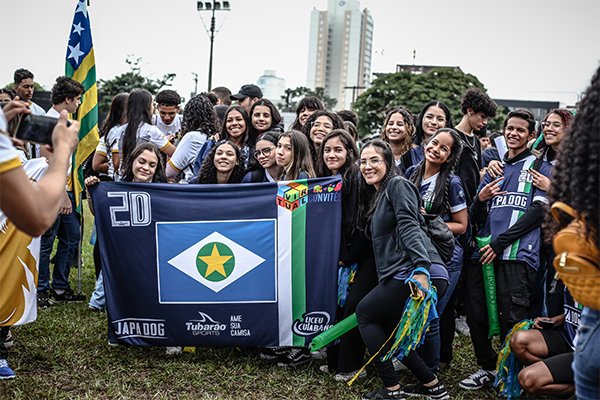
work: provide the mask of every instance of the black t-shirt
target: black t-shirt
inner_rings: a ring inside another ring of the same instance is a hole
[[[463,132],[455,128],[461,138],[463,145],[463,149],[460,157],[457,174],[461,179],[468,207],[470,207],[477,192],[480,180],[480,171],[482,167],[481,158],[481,145],[479,139],[476,135],[468,136]]]

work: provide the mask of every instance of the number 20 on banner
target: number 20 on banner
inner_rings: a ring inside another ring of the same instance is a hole
[[[143,192],[107,192],[107,197],[121,198],[123,204],[116,206],[109,206],[112,227],[143,226],[150,225],[152,219],[151,216],[151,205],[149,193]],[[124,212],[128,214],[128,218],[125,218]]]

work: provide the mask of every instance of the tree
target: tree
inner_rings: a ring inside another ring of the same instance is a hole
[[[337,99],[332,98],[325,94],[325,91],[323,87],[317,87],[314,91],[305,87],[298,87],[295,89],[287,89],[286,95],[281,96],[282,101],[277,104],[277,107],[283,112],[295,112],[298,104],[304,97],[315,97],[322,101],[326,109],[329,110],[333,109],[337,103]]]
[[[140,64],[142,59],[138,58],[132,61],[132,55],[129,55],[125,62],[130,66],[131,71],[122,74],[112,79],[107,80],[99,79],[98,83],[99,107],[101,112],[105,113],[109,112],[111,102],[114,96],[120,93],[126,92],[127,93],[134,89],[139,88],[146,89],[155,95],[161,88],[171,85],[172,80],[176,77],[175,73],[164,74],[161,79],[152,79],[142,76]]]
[[[415,116],[419,114],[423,106],[431,100],[439,100],[444,102],[450,109],[453,121],[456,125],[464,116],[460,110],[461,95],[469,88],[476,87],[485,92],[486,90],[483,85],[474,75],[468,74],[448,68],[433,68],[428,74],[414,74],[407,71],[386,75],[374,80],[371,88],[359,95],[354,105],[354,110],[358,113],[359,120],[357,129],[361,138],[381,131],[386,110],[393,106],[401,105],[409,109]],[[490,121],[488,129],[497,126]]]

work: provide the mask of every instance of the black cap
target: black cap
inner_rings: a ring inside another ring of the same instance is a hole
[[[258,98],[262,98],[263,94],[260,88],[257,86],[253,84],[246,84],[248,85],[243,85],[240,90],[239,93],[230,96],[231,101],[232,100],[238,100],[243,99],[247,97]]]

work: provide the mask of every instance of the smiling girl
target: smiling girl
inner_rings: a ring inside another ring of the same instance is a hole
[[[249,134],[250,120],[245,110],[240,105],[232,105],[226,112],[223,121],[220,137],[221,140],[228,140],[237,146],[245,157],[245,163],[244,167],[246,167],[248,163],[254,148],[250,146],[249,139]]]
[[[158,147],[152,143],[141,143],[134,149],[129,159],[124,168],[124,172],[122,181],[126,182],[147,183],[166,183],[165,167]],[[92,293],[88,307],[94,311],[102,311],[106,308],[106,304],[102,272],[103,271],[99,270],[94,292]],[[86,188],[100,182],[99,178],[95,176],[90,176],[85,179],[85,184]],[[94,211],[91,201],[91,197],[88,192],[88,204],[93,215]],[[97,241],[95,247],[99,245]]]
[[[278,132],[269,131],[260,136],[256,144],[256,149],[254,154],[256,161],[249,169],[251,169],[243,178],[242,183],[271,182],[281,180],[283,173],[283,167],[277,164],[276,157],[276,153],[277,143],[281,134]]]
[[[200,170],[198,178],[196,183],[201,184],[213,184],[236,183],[240,183],[244,175],[245,169],[244,167],[245,157],[241,152],[238,146],[228,140],[222,140],[216,143],[209,153]]]
[[[402,172],[404,172],[413,165],[419,164],[424,157],[424,147],[428,141],[438,129],[445,128],[453,128],[450,111],[446,105],[442,101],[433,100],[426,104],[422,109],[415,122],[415,132],[413,142],[416,145],[403,155],[401,164]]]
[[[387,110],[381,135],[381,140],[388,142],[392,148],[395,160],[396,172],[401,171],[401,157],[412,148],[411,141],[415,128],[413,115],[409,110],[401,106],[395,106]]]
[[[310,146],[309,148],[313,165],[316,165],[318,161],[318,149],[326,135],[334,129],[344,129],[344,125],[342,119],[335,113],[324,111],[317,111],[308,118],[302,130],[309,142]]]
[[[306,122],[311,115],[318,111],[321,111],[325,109],[322,102],[318,98],[314,97],[306,97],[301,100],[296,110],[296,114],[297,116],[291,127],[291,130],[301,131]]]
[[[356,312],[360,333],[371,355],[375,355],[374,362],[384,386],[378,390],[363,394],[363,399],[404,399],[403,391],[419,395],[431,395],[441,399],[449,398],[443,385],[413,349],[402,360],[419,380],[420,385],[405,387],[402,391],[391,359],[382,362],[380,358],[390,350],[390,344],[387,340],[398,323],[411,292],[408,279],[415,279],[425,291],[430,289],[430,271],[433,263],[443,268],[441,259],[426,233],[425,221],[420,212],[421,201],[418,189],[411,182],[400,176],[395,176],[394,158],[390,145],[380,140],[374,140],[365,144],[361,151],[359,162],[361,175],[359,194],[358,227],[372,239],[379,284],[359,302]],[[432,284],[438,288],[438,293],[445,291],[444,281],[433,279]],[[425,294],[419,289],[420,295]]]
[[[281,115],[273,103],[267,99],[258,99],[252,106],[250,111],[251,125],[249,131],[249,143],[254,145],[259,137],[266,132],[275,129],[280,129],[276,126],[281,122]]]
[[[432,278],[447,279],[448,287],[444,294],[439,293],[436,308],[440,319],[461,275],[463,260],[463,250],[457,239],[461,235],[467,230],[468,218],[466,202],[460,178],[452,174],[458,162],[462,149],[462,145],[459,135],[452,129],[444,128],[437,131],[425,147],[425,159],[417,166],[413,166],[407,171],[407,175],[420,191],[424,204],[422,212],[441,216],[455,236],[455,245],[453,257],[443,270],[438,271],[436,266],[432,264],[431,273]],[[440,356],[440,345],[439,318],[431,322],[424,344],[421,349],[421,355],[428,366],[437,373]],[[453,320],[454,310],[449,310],[452,315],[448,318]]]
[[[347,293],[345,304],[337,309],[337,320],[340,321],[355,313],[358,303],[378,284],[372,242],[355,228],[354,219],[357,203],[359,173],[357,164],[358,152],[353,138],[344,130],[337,129],[326,135],[321,147],[318,168],[319,176],[330,176],[336,174],[341,174],[343,180],[342,191],[342,222],[339,263],[341,268],[348,268],[356,263],[356,270],[353,282]],[[340,381],[348,381],[356,374],[362,365],[366,347],[357,327],[341,336],[339,343],[327,348],[327,365],[320,370],[335,374],[334,379]],[[358,378],[366,377],[364,370]]]

